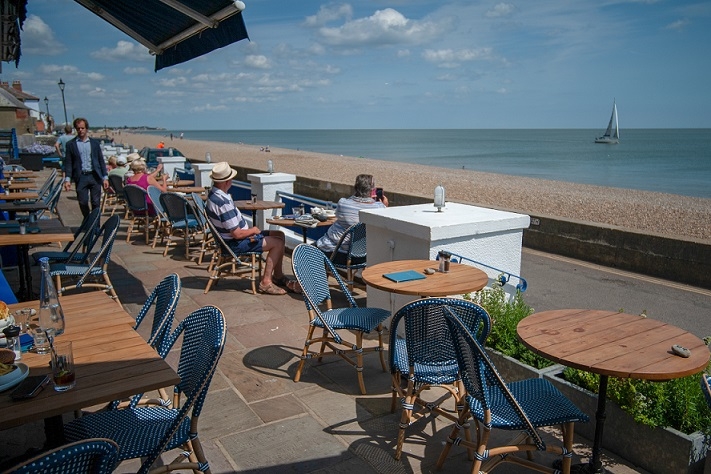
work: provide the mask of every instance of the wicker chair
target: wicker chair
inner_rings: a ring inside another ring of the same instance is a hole
[[[167,217],[164,209],[160,201],[160,196],[163,192],[157,187],[149,184],[147,191],[156,212],[156,219],[154,225],[156,229],[152,243],[152,248],[155,248],[157,244],[159,235],[162,243],[170,234],[170,222]]]
[[[3,474],[34,474],[38,473],[55,474],[108,474],[112,473],[117,464],[118,456],[118,446],[113,440],[96,438],[98,439],[87,439],[62,446],[28,460],[3,472]]]
[[[74,240],[70,242],[60,251],[39,251],[32,254],[33,258],[37,264],[40,258],[47,257],[50,263],[75,261],[78,262],[85,262],[90,255],[97,238],[100,227],[100,223],[101,209],[93,209],[83,220],[80,226],[74,233]]]
[[[707,402],[711,409],[711,375],[704,373],[701,378],[701,386]]]
[[[314,356],[321,360],[327,348],[356,368],[361,393],[366,394],[362,371],[363,367],[363,352],[375,351],[379,353],[382,370],[387,371],[383,354],[382,323],[391,315],[387,310],[376,308],[359,308],[345,284],[326,255],[317,248],[306,244],[300,244],[294,250],[292,256],[293,271],[301,287],[309,318],[309,327],[301,359],[294,378],[295,382],[299,382],[306,360]],[[333,309],[327,271],[331,272],[348,301],[349,307]],[[363,348],[363,335],[374,330],[378,332],[378,343],[377,347]],[[339,331],[346,333],[353,332],[356,338],[355,343],[344,340]],[[312,343],[320,346],[319,352],[315,353],[308,351]],[[323,331],[321,337],[314,337],[314,332],[317,328]],[[351,358],[355,354],[355,361]]]
[[[354,274],[356,270],[365,268],[367,255],[366,248],[366,227],[364,223],[358,223],[349,227],[342,236],[331,255],[330,259],[336,268],[342,270],[346,270],[348,288],[352,292],[354,281]]]
[[[456,444],[477,450],[471,472],[489,472],[501,462],[510,462],[543,472],[552,472],[550,467],[535,463],[530,456],[534,451],[548,451],[562,456],[562,473],[570,474],[573,451],[574,422],[587,422],[589,418],[549,382],[541,378],[529,379],[506,384],[493,365],[481,344],[455,312],[445,306],[445,318],[453,339],[463,383],[467,391],[466,404],[453,428],[437,463],[437,469],[441,468],[452,445]],[[563,435],[562,445],[549,445],[544,442],[537,428],[560,425]],[[493,447],[488,446],[492,428],[519,432],[509,444]],[[478,439],[476,443],[458,439],[458,432],[471,416],[477,427]],[[515,456],[520,452],[528,453],[526,457]]]
[[[209,464],[204,454],[197,430],[199,417],[213,376],[225,344],[226,324],[222,312],[214,306],[207,306],[193,312],[182,321],[166,340],[167,347],[172,347],[182,335],[182,343],[177,371],[181,381],[175,386],[173,408],[158,406],[140,406],[132,408],[104,411],[77,418],[64,426],[66,438],[72,441],[100,436],[104,436],[116,441],[120,448],[119,460],[144,458],[138,474],[146,474],[163,452],[179,448],[183,450],[177,459],[169,465],[160,467],[160,472],[190,469],[210,474]],[[186,399],[180,404],[181,395]],[[189,463],[182,462],[187,458]]]
[[[191,195],[191,199],[195,212],[195,216],[199,223],[202,235],[201,246],[197,258],[196,258],[198,265],[202,264],[205,254],[214,251],[215,246],[211,231],[207,223],[208,219],[205,209],[205,204],[200,194],[192,192]]]
[[[154,217],[150,215],[150,210],[147,199],[147,194],[146,190],[139,186],[133,184],[129,184],[124,187],[124,196],[129,214],[130,222],[127,231],[126,243],[130,241],[130,237],[135,225],[143,229],[144,237],[147,245],[150,242],[149,231],[151,224],[154,220]]]
[[[113,191],[115,196],[111,212],[111,216],[113,216],[117,208],[121,206],[126,206],[124,194],[124,177],[119,175],[109,175],[108,177],[110,186]],[[124,218],[126,218],[128,214],[128,209],[125,207]]]
[[[396,313],[391,322],[389,359],[392,377],[392,391],[391,412],[395,411],[397,399],[401,400],[402,408],[400,425],[395,455],[395,459],[400,459],[407,428],[417,420],[429,415],[442,416],[456,423],[464,401],[464,390],[462,385],[452,340],[444,316],[445,304],[458,315],[471,333],[476,335],[479,342],[483,344],[490,331],[491,323],[489,315],[481,306],[466,300],[447,298],[427,298],[414,301],[404,306]],[[438,395],[438,399],[425,399],[425,394],[438,393],[444,392],[444,396]],[[444,409],[443,404],[450,399],[453,401],[452,409]],[[398,336],[398,330],[400,325],[404,325],[405,338]],[[469,430],[464,432],[469,440]]]
[[[257,281],[261,280],[262,266],[262,252],[253,252],[235,253],[222,237],[209,218],[205,219],[210,233],[213,237],[216,247],[208,271],[211,273],[204,292],[206,294],[209,292],[212,285],[218,281],[223,275],[238,276],[248,273],[251,284],[253,294],[257,295]]]
[[[190,242],[200,230],[198,221],[191,213],[192,207],[188,202],[186,198],[178,194],[169,192],[165,192],[160,195],[159,200],[162,207],[170,224],[170,230],[163,255],[167,256],[168,250],[172,243],[172,239],[175,234],[181,234],[185,247],[185,258],[189,260]]]

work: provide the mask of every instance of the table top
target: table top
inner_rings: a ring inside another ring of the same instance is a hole
[[[58,337],[57,341],[72,340],[76,369],[76,387],[66,392],[56,392],[50,383],[36,398],[23,401],[12,401],[10,397],[11,389],[0,393],[0,430],[83,408],[176,384],[180,380],[176,373],[143,339],[132,327],[135,321],[122,307],[104,293],[96,292],[67,295],[61,298],[66,324],[65,334]],[[49,364],[50,356],[23,352],[21,362],[29,366],[31,376],[50,372]],[[38,309],[38,300],[9,305],[11,312],[26,306]]]
[[[7,175],[14,177],[15,177],[38,178],[39,176],[34,172],[30,170],[18,171],[16,171],[4,170],[4,174]]]
[[[430,275],[424,274],[424,268],[438,269],[439,262],[431,260],[400,260],[369,265],[362,273],[362,278],[368,285],[380,290],[400,294],[427,297],[440,297],[463,294],[480,290],[488,283],[488,277],[486,273],[479,269],[469,265],[454,263],[450,263],[450,271],[446,273],[436,272]],[[384,277],[383,274],[411,270],[413,270],[425,275],[425,279],[415,280],[398,283]]]
[[[238,200],[233,202],[238,209],[251,210],[262,210],[284,208],[286,203],[282,202],[268,201],[257,200],[255,203],[251,200]]]
[[[5,188],[11,191],[30,189],[37,187],[34,182],[22,181],[13,181],[12,184],[8,185],[6,183],[2,183]]]
[[[19,200],[38,199],[39,195],[35,192],[12,192],[9,194],[1,194],[0,199],[7,201],[14,200]]]
[[[167,183],[170,186],[175,186],[179,187],[186,186],[190,186],[194,185],[194,180],[180,180],[176,181],[168,180]]]
[[[302,226],[296,223],[295,219],[287,218],[279,217],[281,218],[275,218],[267,219],[266,223],[273,225],[277,225],[289,227],[292,226],[296,226],[306,228],[310,228],[310,226]],[[320,221],[316,220],[316,227],[323,226],[330,226],[336,222],[337,218],[335,217],[331,217],[325,221]]]
[[[709,361],[709,350],[702,340],[685,330],[655,319],[612,311],[576,309],[562,309],[536,313],[523,319],[519,324],[517,330],[519,338],[525,346],[544,357],[567,366],[607,376],[663,381],[695,374],[703,370]],[[691,355],[688,359],[675,355],[670,349],[675,343],[690,349]]]
[[[42,200],[36,200],[38,201],[20,202],[15,201],[7,202],[0,202],[0,211],[17,212],[33,212],[38,210],[47,209],[48,207],[47,203]],[[8,196],[15,196],[22,193],[13,193],[10,195],[0,195],[0,200]]]
[[[73,232],[70,228],[65,226],[57,219],[41,219],[34,223],[26,223],[27,233],[24,235],[19,234],[19,225],[17,221],[0,222],[0,246],[13,245],[36,245],[57,242],[70,242],[74,240]],[[32,229],[36,229],[40,229],[38,233],[32,233]]]
[[[175,192],[184,193],[188,194],[193,192],[201,194],[205,192],[205,187],[189,186],[177,186],[175,187],[170,187],[166,190],[169,192]]]

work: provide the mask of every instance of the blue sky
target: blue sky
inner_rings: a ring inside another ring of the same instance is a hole
[[[188,62],[153,73],[153,60],[147,49],[72,0],[28,0],[28,16],[22,36],[23,55],[17,70],[13,63],[3,63],[0,78],[5,81],[21,80],[25,91],[50,100],[50,111],[60,123],[63,115],[58,79],[64,80],[68,116],[86,116],[92,125],[146,125],[178,130],[213,129],[432,128],[605,128],[614,97],[617,101],[621,128],[660,128],[711,127],[711,1],[652,0],[421,1],[411,0],[340,2],[265,0],[245,0],[244,19],[252,41],[242,41]]]

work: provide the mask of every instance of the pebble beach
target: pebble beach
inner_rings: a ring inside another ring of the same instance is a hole
[[[464,170],[458,170],[369,159],[270,147],[270,152],[261,151],[261,145],[201,141],[164,137],[165,145],[177,148],[188,158],[203,160],[206,152],[211,152],[212,162],[225,161],[236,167],[266,168],[268,158],[273,160],[276,171],[337,183],[352,184],[357,174],[364,173],[374,174],[379,187],[383,187],[386,195],[389,191],[427,197],[433,196],[434,187],[441,183],[446,186],[447,200],[534,215],[555,217],[607,226],[613,226],[634,231],[680,239],[711,243],[711,199],[699,198],[637,190],[596,186],[566,182]],[[160,136],[123,132],[115,137],[117,142],[129,144],[139,149],[145,146],[155,147],[160,140]]]

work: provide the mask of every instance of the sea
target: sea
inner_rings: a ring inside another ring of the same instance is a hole
[[[602,134],[602,130],[570,129],[348,129],[322,130],[164,130],[151,132],[162,136],[173,133],[176,138],[182,132],[188,139],[237,143],[302,150],[347,156],[521,176],[612,187],[652,191],[711,199],[711,129],[628,129],[621,131],[620,143],[612,145],[594,143],[594,138]]]

